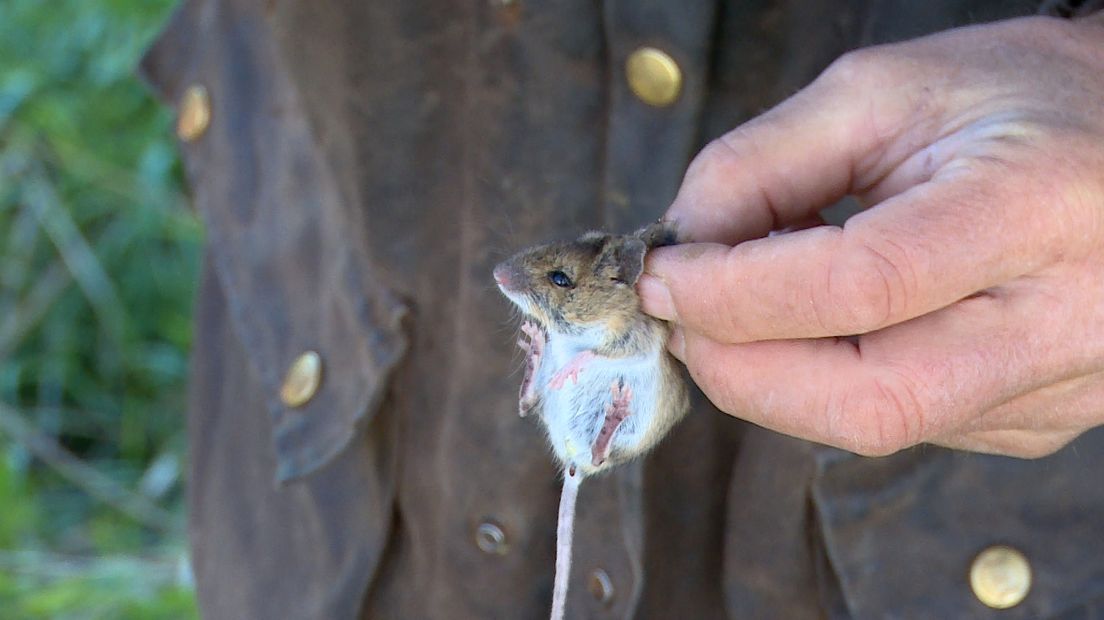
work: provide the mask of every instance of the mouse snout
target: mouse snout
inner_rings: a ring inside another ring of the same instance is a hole
[[[506,290],[517,290],[523,281],[524,275],[521,271],[509,262],[503,262],[496,266],[493,271],[493,276],[497,284],[502,288]]]

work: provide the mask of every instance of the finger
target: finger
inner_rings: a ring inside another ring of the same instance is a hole
[[[1086,250],[1066,242],[1065,238],[1088,239],[1084,234],[1067,235],[1073,227],[1081,226],[1079,218],[1064,216],[1061,202],[1040,210],[1035,201],[1048,194],[1049,181],[1033,178],[1033,173],[1014,162],[997,164],[979,160],[970,168],[958,168],[888,200],[852,218],[844,228],[822,227],[747,242],[732,248],[714,244],[690,244],[651,251],[639,289],[645,311],[661,319],[674,321],[720,342],[851,335],[869,332],[931,312],[972,294],[1036,270],[1061,257]]]
[[[980,432],[1004,429],[1035,430],[1083,430],[1104,423],[1104,374],[1093,373],[1049,385],[1010,400],[993,408],[971,424],[959,430],[964,434],[968,432]]]
[[[1078,437],[1084,430],[1062,430],[1032,431],[1015,429],[982,432],[931,441],[935,445],[965,451],[1030,459],[1045,457],[1059,450]]]
[[[1015,291],[966,300],[926,317],[858,338],[858,344],[842,339],[768,341],[734,345],[722,344],[685,329],[671,343],[672,352],[685,362],[694,380],[720,409],[777,431],[869,455],[883,455],[920,442],[950,437],[970,420],[1021,395],[1067,378],[1102,371],[1104,320],[1084,299],[1069,299],[1070,304],[1056,304],[1051,295]]]
[[[804,230],[826,225],[826,221],[818,213],[801,220],[789,224],[783,228],[770,231],[770,236],[776,236],[782,234]]]
[[[665,218],[678,222],[681,237],[692,242],[714,242],[733,245],[802,220],[875,179],[910,154],[892,146],[904,136],[914,135],[908,143],[924,145],[938,129],[938,120],[924,117],[940,107],[927,105],[928,93],[918,75],[906,85],[882,48],[867,48],[841,57],[813,83],[773,109],[708,144],[690,164],[681,187]]]
[[[934,439],[932,443],[949,447],[1028,458],[1044,456],[1060,448],[1085,431],[1104,423],[1104,373],[1094,373],[1049,385],[1012,399],[995,407],[951,433]]]

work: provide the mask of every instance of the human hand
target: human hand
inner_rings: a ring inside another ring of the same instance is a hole
[[[639,287],[645,311],[675,324],[669,348],[689,369],[694,380],[720,409],[768,428],[868,455],[884,455],[921,442],[1024,457],[1045,456],[1104,420],[1104,18],[1073,21],[1032,18],[951,31],[905,43],[861,50],[842,57],[810,86],[782,104],[710,144],[695,158],[667,215],[693,243],[652,251]],[[820,210],[850,193],[870,207],[840,227],[809,226]],[[766,237],[767,232],[790,227],[804,229]]]

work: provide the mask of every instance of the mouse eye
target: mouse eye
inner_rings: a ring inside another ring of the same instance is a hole
[[[573,286],[572,280],[562,271],[557,270],[555,271],[549,272],[548,277],[549,281],[555,285],[564,288],[569,288]]]

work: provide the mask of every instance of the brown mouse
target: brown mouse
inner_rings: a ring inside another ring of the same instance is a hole
[[[564,468],[565,479],[560,509],[553,619],[562,618],[569,569],[574,506],[581,479],[642,455],[656,445],[689,410],[687,387],[675,360],[666,352],[668,325],[643,313],[634,286],[642,271],[648,248],[674,243],[674,226],[661,221],[628,236],[591,232],[572,242],[555,243],[528,248],[496,266],[493,275],[501,291],[527,316],[518,345],[528,354],[519,402],[521,416],[537,408],[554,451]]]

